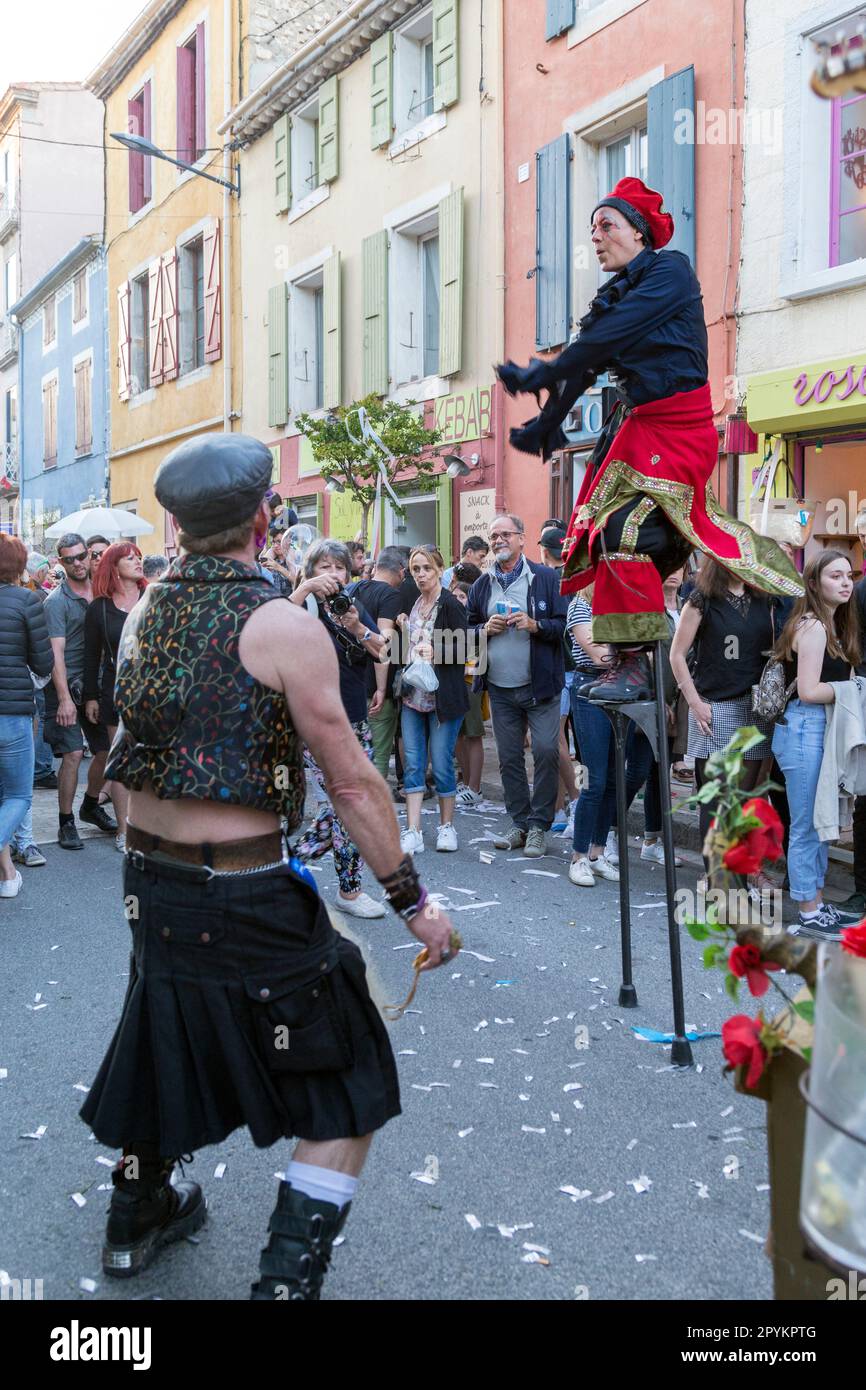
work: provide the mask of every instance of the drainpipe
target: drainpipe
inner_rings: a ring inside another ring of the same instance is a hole
[[[232,312],[233,308],[232,281],[232,217],[231,194],[229,188],[223,188],[223,292],[222,315],[223,381],[223,430],[228,433],[232,428]],[[231,33],[232,9],[231,0],[224,0],[224,56],[224,117],[229,116],[232,100],[232,56]],[[226,138],[223,148],[223,179],[232,183],[231,152]]]
[[[505,514],[504,479],[505,447],[505,428],[504,387],[497,378],[493,388],[493,428],[495,505],[496,515]]]

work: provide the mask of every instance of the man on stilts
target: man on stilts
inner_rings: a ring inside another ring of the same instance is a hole
[[[281,597],[255,566],[270,520],[271,450],[248,436],[207,434],[185,442],[167,457],[156,474],[155,495],[179,526],[182,554],[130,615],[121,642],[115,698],[122,720],[105,775],[130,788],[124,895],[133,938],[129,986],[117,1030],[80,1114],[101,1142],[124,1151],[116,1168],[103,1253],[104,1273],[121,1278],[139,1274],[163,1246],[199,1230],[207,1214],[201,1187],[186,1177],[171,1182],[178,1157],[247,1126],[257,1147],[295,1136],[300,1140],[280,1186],[253,1300],[316,1300],[375,1130],[400,1112],[397,1074],[390,1042],[368,990],[361,952],[333,928],[312,876],[289,854],[287,836],[302,823],[305,795],[302,748],[306,744],[324,772],[333,803],[396,911],[429,952],[427,970],[449,959],[451,923],[428,904],[410,856],[402,856],[390,792],[352,734],[343,708],[334,649],[321,624]]]
[[[610,669],[586,691],[591,699],[620,703],[651,698],[650,673],[645,647],[668,636],[661,583],[698,548],[746,582],[772,594],[798,595],[804,591],[800,577],[780,548],[719,508],[710,481],[719,454],[708,381],[707,340],[700,285],[686,255],[663,250],[674,234],[673,218],[663,210],[663,197],[636,178],[624,178],[592,213],[592,239],[602,270],[612,272],[581,321],[579,337],[551,362],[533,358],[526,369],[508,361],[496,370],[509,394],[549,392],[539,416],[510,433],[514,448],[547,458],[568,443],[561,426],[578,397],[606,370],[614,377],[619,400],[590,460],[574,508],[564,548],[563,593],[575,593],[593,582],[593,639],[613,646]]]

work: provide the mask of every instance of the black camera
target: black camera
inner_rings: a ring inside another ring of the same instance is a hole
[[[332,615],[336,617],[342,617],[346,615],[352,606],[353,600],[351,596],[345,589],[341,589],[334,594],[325,599],[326,606]]]

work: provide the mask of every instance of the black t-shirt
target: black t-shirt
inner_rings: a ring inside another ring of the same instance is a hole
[[[402,611],[401,603],[400,588],[392,586],[386,582],[368,578],[356,584],[353,590],[357,602],[361,602],[366,610],[377,623],[382,618],[395,623],[397,615]],[[370,698],[375,694],[376,686],[375,666],[371,661],[367,674],[367,694]],[[391,696],[395,670],[394,666],[389,666],[386,688],[386,696]]]
[[[352,724],[367,719],[367,673],[373,663],[363,644],[330,620],[323,607],[319,606],[319,617],[326,627],[336,650],[338,660],[341,697],[347,717]],[[367,611],[356,601],[355,606],[364,625],[377,634],[379,629]]]
[[[400,596],[401,603],[400,612],[410,615],[414,605],[420,596],[420,592],[413,578],[407,573],[397,591]]]
[[[744,595],[709,599],[696,587],[687,599],[702,615],[694,646],[695,656],[692,674],[698,694],[706,701],[734,699],[748,693],[759,680],[774,640],[771,610],[767,595],[746,590]]]

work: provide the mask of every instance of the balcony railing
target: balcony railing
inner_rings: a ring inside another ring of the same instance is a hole
[[[18,211],[14,196],[5,189],[0,189],[0,243],[4,242],[7,238],[18,226]]]
[[[18,331],[16,326],[7,319],[0,321],[0,369],[9,365],[18,357]]]

